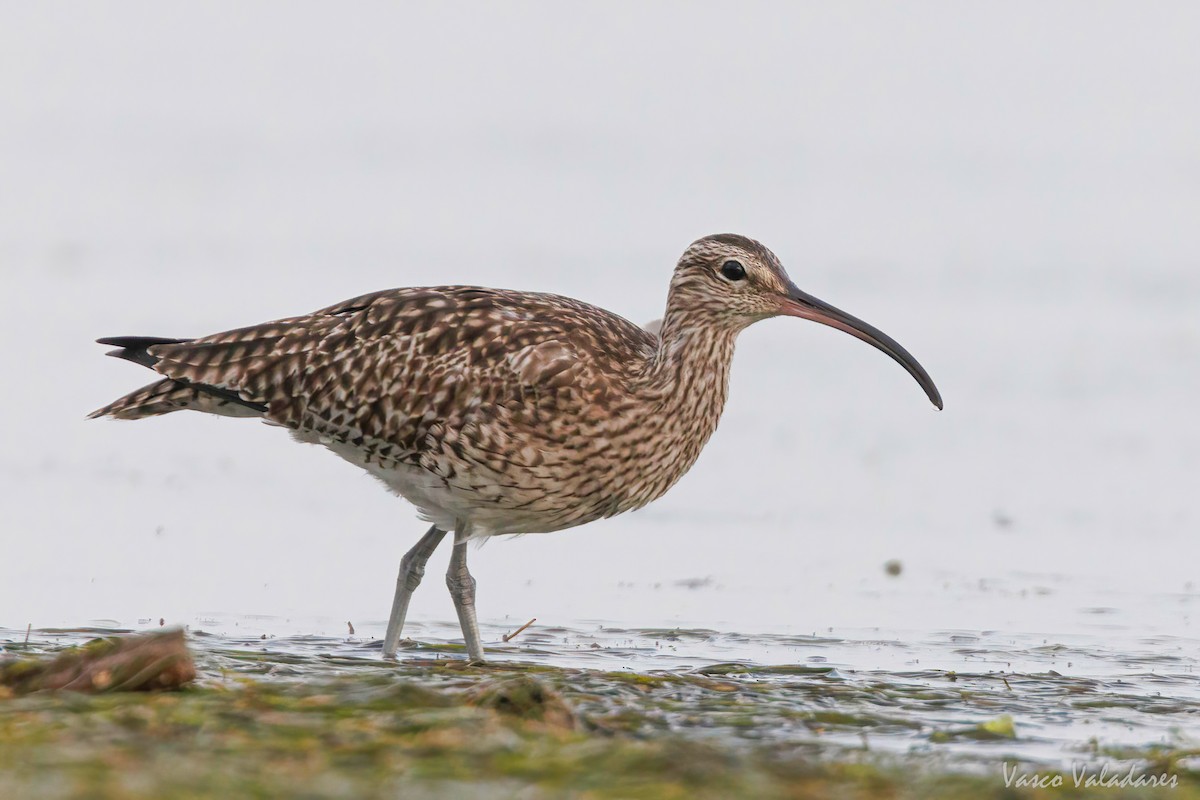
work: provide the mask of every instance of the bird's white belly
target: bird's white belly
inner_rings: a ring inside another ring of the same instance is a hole
[[[444,530],[453,531],[466,521],[467,511],[441,479],[420,468],[407,466],[385,467],[375,464],[363,465],[362,459],[338,453],[348,460],[357,463],[385,484],[389,489],[402,497],[417,508],[422,518]]]
[[[340,457],[364,469],[414,506],[422,518],[443,530],[456,532],[460,537],[479,538],[495,535],[533,532],[539,529],[540,517],[532,513],[505,509],[478,502],[478,498],[447,485],[441,477],[419,467],[404,465],[384,466],[375,461],[365,462],[363,451],[355,446],[324,439],[310,432],[293,432],[293,437],[302,442],[322,445]]]

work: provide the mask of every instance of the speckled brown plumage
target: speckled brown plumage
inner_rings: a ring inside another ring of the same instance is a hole
[[[455,530],[459,539],[499,534],[555,531],[638,508],[663,495],[693,464],[716,427],[727,396],[729,372],[737,333],[753,322],[783,313],[810,318],[855,333],[903,363],[941,406],[927,374],[900,347],[875,329],[798,291],[772,252],[746,237],[724,234],[698,240],[685,251],[672,276],[666,312],[657,335],[603,309],[562,296],[459,286],[397,289],[366,295],[305,315],[188,340],[131,337],[100,340],[118,347],[112,354],[155,369],[164,378],[92,414],[131,420],[186,409],[232,416],[258,416],[365,468],[410,501],[441,531]]]
[[[733,338],[719,330],[694,347],[660,351],[660,340],[625,319],[589,304],[559,296],[467,287],[392,289],[360,297],[306,315],[180,342],[152,344],[145,349],[164,380],[94,413],[130,419],[187,408],[240,415],[259,413],[212,397],[196,387],[216,387],[265,408],[264,419],[294,430],[303,440],[323,443],[397,487],[393,473],[416,469],[451,493],[458,508],[422,506],[425,515],[453,529],[457,519],[470,522],[473,534],[548,532],[640,507],[661,495],[690,467],[715,426],[724,402]],[[408,488],[419,506],[438,490]]]

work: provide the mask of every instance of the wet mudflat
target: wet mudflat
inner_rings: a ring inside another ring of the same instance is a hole
[[[1006,651],[984,637],[951,637],[946,648],[970,649],[1025,666],[1034,659],[1084,665],[1073,677],[1054,670],[859,670],[846,663],[857,649],[918,649],[900,641],[733,635],[704,630],[532,628],[507,645],[491,630],[493,664],[464,665],[450,626],[425,625],[397,664],[381,661],[379,640],[366,637],[240,636],[192,631],[188,638],[200,677],[190,689],[164,694],[37,694],[0,700],[0,795],[41,797],[268,796],[356,797],[377,795],[669,797],[1009,797],[1013,796],[1200,797],[1200,682],[1183,649],[1142,668],[1100,678],[1079,677],[1101,655],[1083,648],[1012,641]],[[33,631],[0,631],[7,659],[43,656],[107,631]],[[794,665],[713,659],[725,648],[743,652],[805,652],[808,656]],[[1075,787],[1078,778],[1142,776],[1142,785]],[[1016,780],[1061,776],[1062,787],[1016,788]],[[1171,776],[1168,788],[1146,787],[1152,776]]]

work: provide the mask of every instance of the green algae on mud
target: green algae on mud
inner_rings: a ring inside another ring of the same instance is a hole
[[[0,720],[0,796],[72,797],[251,796],[361,797],[421,790],[451,795],[506,796],[524,786],[524,796],[651,797],[1039,797],[1037,792],[1009,792],[998,778],[938,772],[858,754],[835,761],[816,758],[802,748],[773,745],[732,746],[719,738],[692,739],[667,732],[657,736],[631,736],[573,715],[555,686],[573,677],[566,672],[465,668],[448,663],[433,667],[449,683],[471,682],[470,691],[423,686],[409,677],[376,672],[311,682],[241,679],[170,694],[84,696],[69,694],[37,695],[8,701]],[[1185,783],[1171,797],[1200,798],[1200,784]],[[612,676],[597,676],[596,686],[603,686]]]
[[[916,798],[1165,797],[1200,800],[1200,782],[1185,766],[1197,754],[1176,750],[1108,754],[1178,775],[1178,788],[1171,791],[1076,790],[1067,774],[1060,789],[1006,787],[999,765],[1015,732],[1011,720],[929,732],[905,712],[906,704],[941,703],[947,693],[878,683],[856,688],[823,669],[761,668],[744,664],[721,664],[696,671],[645,673],[564,668],[541,663],[504,662],[475,667],[441,656],[441,646],[416,648],[419,657],[397,663],[345,654],[310,655],[234,648],[197,636],[198,686],[173,693],[86,695],[44,692],[0,701],[0,797],[276,797],[464,796],[705,798],[744,797]],[[968,768],[927,751],[897,755],[872,748],[872,740],[893,730],[931,741],[966,739],[995,750],[995,769]],[[951,693],[960,702],[984,702],[963,694],[961,685]],[[778,733],[804,731],[805,739]]]
[[[652,736],[630,735],[571,713],[557,687],[573,678],[568,672],[462,668],[450,663],[424,668],[442,672],[438,681],[473,684],[469,690],[424,686],[407,675],[374,672],[309,682],[243,678],[169,694],[86,696],[60,693],[8,700],[0,718],[0,797],[162,797],[289,796],[332,797],[401,796],[407,791],[456,796],[507,796],[522,788],[526,797],[910,797],[917,798],[1086,796],[1006,790],[998,776],[955,775],[853,752],[831,762],[801,748],[771,744],[733,746],[718,736],[695,739],[668,732]],[[1200,798],[1200,783],[1184,782],[1171,797]],[[612,676],[595,676],[595,688],[604,686]]]

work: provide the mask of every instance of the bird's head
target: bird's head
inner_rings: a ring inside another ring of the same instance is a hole
[[[881,350],[904,367],[922,387],[933,404],[941,410],[943,404],[939,392],[924,368],[897,342],[876,328],[800,290],[791,280],[777,257],[759,242],[736,234],[715,234],[698,240],[690,245],[679,260],[672,279],[668,318],[675,312],[693,319],[705,319],[738,330],[758,321],[778,316],[792,316],[819,322],[850,334]]]

